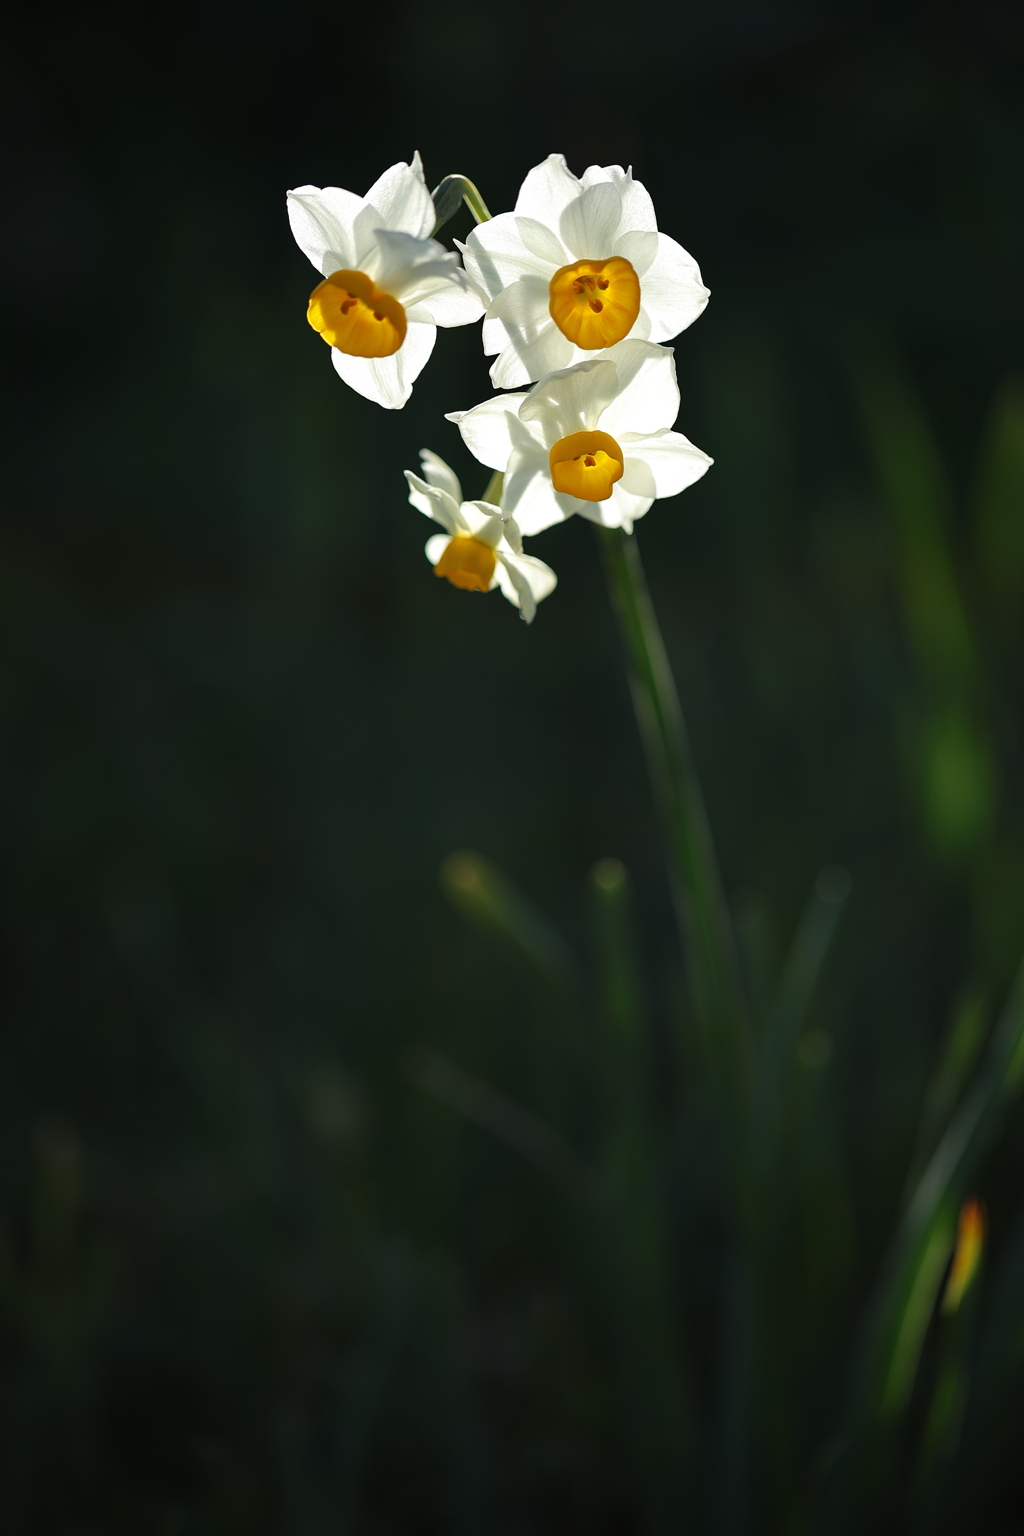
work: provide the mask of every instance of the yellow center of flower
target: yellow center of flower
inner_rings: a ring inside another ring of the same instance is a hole
[[[550,451],[549,459],[552,482],[555,490],[587,501],[602,501],[611,497],[613,484],[622,477],[624,470],[622,450],[616,440],[607,433],[595,430],[578,432],[559,440]]]
[[[310,324],[329,344],[350,355],[371,358],[391,356],[400,348],[406,336],[407,324],[404,308],[398,300],[379,289],[366,274],[353,270],[339,270],[328,277],[315,288],[309,300],[307,318]]]
[[[640,281],[631,263],[623,257],[614,257],[604,260],[582,260],[559,269],[550,280],[549,311],[560,331],[573,343],[583,349],[595,350],[611,346],[626,337],[638,317],[640,306]]]
[[[435,566],[435,576],[446,578],[454,585],[464,590],[488,591],[494,574],[496,558],[493,548],[480,539],[467,535],[457,535],[452,538]]]

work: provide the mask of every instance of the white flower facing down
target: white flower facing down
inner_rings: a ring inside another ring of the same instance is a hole
[[[468,411],[451,413],[468,447],[483,464],[504,471],[503,508],[513,514],[521,532],[530,536],[577,513],[599,524],[630,530],[656,499],[673,496],[698,480],[714,461],[671,427],[679,408],[679,396],[672,350],[633,339],[619,344],[602,357],[551,373],[529,392],[498,396]]]
[[[436,215],[417,152],[411,164],[397,163],[382,175],[363,198],[339,188],[304,186],[287,192],[289,220],[295,240],[324,278],[311,295],[307,316],[310,323],[332,347],[332,363],[343,380],[363,396],[393,410],[403,407],[434,346],[437,326],[459,326],[479,319],[483,307],[468,283],[457,256],[429,237]]]
[[[710,298],[695,261],[676,241],[658,232],[654,206],[645,187],[619,166],[589,166],[581,180],[568,170],[563,155],[554,154],[527,174],[513,212],[502,214],[476,227],[462,248],[467,271],[489,301],[483,328],[484,352],[499,354],[490,374],[496,388],[516,388],[630,338],[658,342],[673,338],[696,319]]]
[[[411,504],[446,530],[429,538],[424,549],[437,575],[445,577],[454,585],[464,590],[488,591],[497,586],[528,623],[534,619],[537,604],[553,590],[558,578],[544,562],[523,553],[520,532],[515,520],[498,507],[483,501],[463,501],[459,479],[446,463],[427,449],[421,451],[422,478],[405,470]]]

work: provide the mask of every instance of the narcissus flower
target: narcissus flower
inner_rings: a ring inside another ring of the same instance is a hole
[[[529,624],[535,616],[537,604],[554,589],[557,579],[554,572],[544,563],[523,553],[520,531],[514,519],[495,505],[482,501],[463,502],[459,479],[444,461],[428,450],[421,451],[422,478],[406,470],[410,503],[446,531],[429,538],[424,549],[436,575],[465,590],[488,591],[497,586]]]
[[[410,164],[398,163],[383,174],[363,198],[339,188],[304,186],[287,192],[289,220],[296,242],[324,277],[311,294],[306,318],[332,348],[332,361],[341,378],[363,396],[391,409],[403,407],[434,346],[437,326],[458,326],[478,319],[483,309],[456,256],[429,237],[436,218],[418,153]]]
[[[632,339],[619,344],[605,356],[550,373],[529,392],[499,396],[468,411],[451,413],[468,447],[481,462],[505,473],[502,503],[525,535],[536,533],[576,513],[605,526],[630,529],[657,498],[673,496],[699,479],[714,461],[671,427],[679,408],[679,397],[672,350]]]
[[[628,337],[656,342],[671,339],[697,319],[709,297],[694,259],[671,238],[658,232],[653,203],[644,186],[619,166],[589,166],[581,181],[568,169],[563,155],[554,154],[527,174],[513,212],[503,214],[477,226],[462,249],[469,274],[489,301],[483,329],[484,353],[499,353],[490,375],[496,388],[515,388],[606,349]]]

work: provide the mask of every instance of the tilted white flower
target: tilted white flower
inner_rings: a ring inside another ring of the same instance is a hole
[[[695,320],[710,298],[695,261],[678,243],[658,231],[653,203],[645,187],[619,166],[589,166],[581,181],[568,169],[563,155],[553,154],[527,174],[514,209],[477,226],[462,249],[467,270],[489,302],[483,329],[484,352],[499,354],[490,374],[496,388],[516,388],[617,344],[626,337],[657,342],[671,339]]]
[[[544,562],[523,553],[520,531],[514,519],[497,506],[483,501],[463,501],[459,479],[446,463],[429,450],[421,450],[422,477],[405,470],[411,504],[446,530],[428,539],[425,550],[437,576],[445,577],[454,585],[465,590],[489,591],[497,586],[528,623],[534,619],[537,603],[552,592],[558,578]]]
[[[468,411],[449,413],[473,454],[484,464],[504,472],[503,508],[514,515],[521,532],[530,536],[577,513],[599,524],[630,530],[656,499],[675,495],[699,479],[714,461],[671,427],[680,406],[672,349],[629,339],[598,358],[550,373],[529,392],[500,395]]]
[[[303,186],[288,192],[289,221],[295,240],[324,278],[311,295],[306,318],[332,347],[332,361],[341,378],[363,396],[393,410],[404,406],[433,348],[437,326],[459,326],[479,319],[483,307],[460,266],[458,255],[429,237],[435,223],[435,211],[417,152],[410,164],[399,162],[384,173],[363,198],[338,187]]]

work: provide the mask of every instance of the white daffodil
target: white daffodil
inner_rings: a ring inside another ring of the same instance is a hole
[[[429,237],[436,215],[417,152],[411,164],[397,163],[384,173],[363,198],[339,188],[304,186],[287,192],[289,220],[295,240],[324,278],[311,294],[306,318],[332,348],[332,361],[341,378],[363,396],[393,410],[404,406],[433,348],[437,326],[459,326],[478,319],[483,307],[461,268],[458,256]]]
[[[532,535],[578,512],[598,524],[630,530],[656,499],[675,495],[699,479],[714,461],[671,427],[680,406],[672,350],[641,341],[621,342],[604,356],[550,373],[528,393],[504,394],[465,412],[450,413],[469,448],[482,463],[504,472],[503,508],[514,516],[521,532]]]
[[[563,155],[554,154],[527,174],[514,209],[477,226],[462,249],[468,273],[489,301],[483,329],[484,352],[499,354],[490,374],[496,388],[515,388],[604,350],[629,337],[657,342],[671,339],[695,320],[710,298],[695,261],[676,241],[658,232],[653,203],[645,187],[619,166],[589,166],[581,181],[568,169]]]
[[[446,530],[429,538],[424,549],[437,575],[465,590],[488,591],[497,586],[529,624],[535,616],[537,603],[552,592],[558,578],[544,562],[523,553],[520,531],[514,519],[495,505],[482,501],[463,502],[459,479],[445,462],[428,450],[421,451],[422,477],[405,470],[411,504]]]

